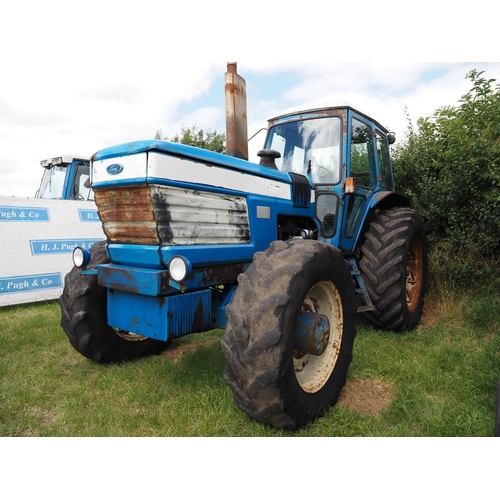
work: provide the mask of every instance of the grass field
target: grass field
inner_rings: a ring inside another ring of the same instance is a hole
[[[224,358],[219,344],[224,332],[220,330],[190,336],[177,341],[161,355],[119,365],[99,365],[83,357],[73,349],[59,325],[60,311],[56,302],[0,309],[0,436],[344,436],[493,436],[496,388],[500,370],[500,298],[486,293],[467,297],[449,296],[438,302],[428,298],[421,325],[412,333],[396,334],[373,330],[359,316],[357,337],[347,383],[337,404],[323,418],[295,432],[278,430],[251,420],[232,403],[231,392],[223,380]]]

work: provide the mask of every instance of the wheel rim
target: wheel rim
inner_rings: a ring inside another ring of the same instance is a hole
[[[408,260],[406,270],[406,301],[408,309],[411,313],[415,311],[419,303],[423,277],[423,256],[422,245],[419,236],[414,236],[411,242],[408,254]]]
[[[134,342],[143,341],[147,339],[149,337],[147,337],[137,334],[114,328],[115,333],[120,337],[127,341]]]
[[[343,325],[343,314],[341,297],[336,287],[329,281],[320,281],[310,289],[302,305],[302,310],[327,315],[330,325],[330,335],[326,349],[321,356],[315,356],[311,354],[302,354],[294,349],[293,356],[294,369],[297,381],[303,390],[308,393],[318,392],[330,378],[338,358],[342,339]]]

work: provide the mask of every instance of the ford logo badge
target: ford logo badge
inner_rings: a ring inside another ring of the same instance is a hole
[[[109,175],[116,175],[120,174],[123,170],[124,169],[123,165],[114,163],[116,164],[112,164],[107,167],[106,170]]]

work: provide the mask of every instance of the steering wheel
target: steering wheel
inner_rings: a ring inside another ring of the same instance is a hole
[[[322,165],[315,163],[311,163],[311,170],[313,181],[318,183],[327,182],[331,180],[331,174],[330,170]]]

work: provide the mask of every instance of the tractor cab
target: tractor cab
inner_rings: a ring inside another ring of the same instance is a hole
[[[394,192],[394,182],[389,147],[396,138],[377,122],[347,103],[298,111],[290,111],[270,119],[265,149],[259,152],[261,163],[281,171],[306,176],[315,187],[316,203],[316,218],[320,224],[319,239],[349,252],[355,248],[363,228],[361,222],[375,205],[388,197],[398,197],[397,205],[405,205],[409,203]]]
[[[90,184],[90,162],[88,157],[69,155],[65,155],[47,159],[41,161],[41,165],[44,169],[40,187],[35,196],[36,198],[47,199],[82,200],[94,201],[94,194]]]

